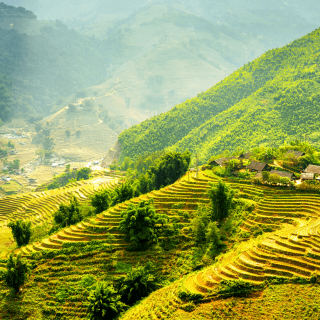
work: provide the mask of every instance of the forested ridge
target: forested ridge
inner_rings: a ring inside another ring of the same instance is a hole
[[[1,98],[5,92],[9,92],[5,101],[0,104],[0,119],[5,122],[13,115],[31,113],[48,113],[54,104],[58,104],[60,99],[68,96],[83,88],[101,83],[106,75],[105,66],[105,58],[103,53],[105,45],[102,41],[82,35],[73,30],[68,29],[65,25],[60,22],[38,21],[33,13],[22,8],[17,8],[0,3],[0,77],[6,80],[0,82],[6,87],[0,90]]]
[[[254,147],[262,143],[270,143],[279,144],[298,135],[310,135],[311,140],[317,143],[319,123],[319,66],[320,28],[297,40],[282,48],[270,50],[259,58],[247,64],[207,91],[190,100],[176,106],[168,112],[153,118],[122,132],[119,137],[122,149],[121,158],[128,157],[135,157],[140,154],[169,148],[171,150],[183,150],[187,148],[193,153],[198,153],[201,161],[207,161],[211,155],[229,149]]]

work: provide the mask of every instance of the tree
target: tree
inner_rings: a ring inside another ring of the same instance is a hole
[[[76,111],[77,109],[75,105],[71,103],[68,105],[68,111],[66,112],[71,113],[77,112]]]
[[[46,153],[50,152],[49,153],[54,149],[55,142],[54,144],[54,139],[49,136],[45,136],[42,142],[42,146],[43,148],[46,152]]]
[[[141,201],[137,206],[131,203],[129,204],[127,209],[121,213],[122,221],[120,222],[119,229],[125,233],[125,240],[132,243],[133,247],[137,249],[145,249],[153,243],[157,243],[158,240],[157,233],[160,224],[163,226],[167,221],[167,216],[157,214],[154,208],[151,200],[147,201]]]
[[[95,289],[90,292],[88,299],[89,303],[87,311],[89,316],[89,320],[110,320],[117,316],[120,312],[124,311],[126,305],[120,301],[121,297],[115,289],[112,283],[104,282],[98,282],[95,287]]]
[[[262,173],[262,177],[264,181],[268,181],[270,173],[269,171],[263,171]]]
[[[159,160],[155,166],[150,166],[150,171],[154,178],[154,183],[155,189],[159,189],[164,186],[174,183],[178,179],[188,170],[191,159],[191,155],[188,150],[183,153],[175,152],[170,152],[165,155]]]
[[[197,214],[193,221],[192,220],[191,226],[193,235],[197,244],[205,243],[206,241],[206,233],[207,227],[210,222],[210,221],[211,216],[210,209],[204,205],[199,205],[197,210]]]
[[[11,253],[7,262],[7,271],[5,275],[5,281],[8,287],[12,288],[14,289],[16,293],[18,293],[20,289],[24,284],[30,271],[29,267],[26,260],[22,259],[20,254],[16,257],[14,257]]]
[[[106,210],[112,205],[113,197],[113,191],[109,189],[103,189],[103,190],[96,192],[92,198],[91,199],[91,204],[95,209],[95,211],[97,214],[102,212]]]
[[[131,269],[121,283],[119,292],[121,295],[124,302],[129,304],[133,304],[142,298],[148,296],[152,292],[159,286],[156,281],[156,277],[151,273],[155,270],[152,262],[147,262],[145,266],[140,266],[139,264],[134,268]]]
[[[213,252],[211,253],[216,253],[218,248],[222,244],[221,239],[221,234],[216,224],[216,222],[212,221],[207,225],[207,226],[205,235],[207,244],[209,245],[209,251]]]
[[[221,180],[216,184],[211,184],[211,188],[208,193],[209,193],[209,197],[211,201],[212,211],[212,215],[211,220],[214,221],[221,221],[227,218],[232,202],[234,195],[234,191],[230,188],[223,182]]]
[[[14,238],[17,243],[18,247],[28,244],[31,236],[31,223],[30,221],[16,220],[18,221],[10,222],[8,225],[9,229],[10,227]]]
[[[114,189],[114,193],[113,204],[121,203],[127,200],[129,200],[133,198],[135,194],[135,189],[133,185],[130,181],[126,181],[126,182],[121,184],[119,188],[118,186]]]
[[[85,167],[80,169],[77,171],[76,177],[77,181],[82,180],[88,180],[90,177],[91,169],[89,167]]]
[[[59,205],[59,209],[53,214],[54,222],[60,227],[64,227],[66,226],[75,224],[83,220],[84,217],[81,211],[81,207],[76,197],[72,196],[70,200],[70,201],[69,205],[63,204],[63,203]]]
[[[70,138],[71,132],[70,134],[70,130],[67,129],[65,132],[66,137],[69,138]]]

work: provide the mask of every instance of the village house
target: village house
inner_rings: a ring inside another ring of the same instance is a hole
[[[314,178],[314,173],[302,173],[300,177],[301,179],[301,181],[309,180],[313,180]]]
[[[311,173],[320,175],[320,166],[314,165],[309,164],[307,168],[303,171],[306,173]]]
[[[271,167],[266,163],[262,163],[254,161],[252,161],[247,167],[248,170],[256,172],[269,171],[271,170]]]
[[[227,165],[225,164],[229,163],[227,162],[233,159],[237,159],[237,157],[231,156],[233,157],[228,157],[216,159],[212,161],[209,163],[207,164],[210,165],[216,166],[220,166],[222,167]]]
[[[285,177],[290,179],[291,180],[295,180],[296,178],[296,177],[293,173],[285,171],[281,171],[272,169],[270,172],[270,174],[276,174],[280,176],[281,177]]]
[[[248,159],[249,159],[252,154],[251,152],[244,152],[246,153],[241,153],[238,157],[239,160]]]

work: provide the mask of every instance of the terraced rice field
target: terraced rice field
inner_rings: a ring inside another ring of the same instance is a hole
[[[206,301],[214,298],[215,290],[222,280],[230,280],[243,279],[253,284],[260,285],[265,280],[283,277],[290,279],[297,277],[308,279],[315,272],[320,270],[320,196],[315,194],[304,194],[285,189],[273,189],[266,187],[226,182],[233,188],[239,190],[238,197],[252,199],[256,204],[256,208],[248,217],[241,227],[244,232],[249,231],[263,225],[271,228],[272,232],[251,240],[243,242],[233,251],[218,258],[217,263],[170,285],[154,293],[147,300],[148,306],[143,302],[140,307],[145,309],[144,319],[170,319],[169,315],[177,312],[182,314],[194,309],[193,305],[180,300],[178,292],[184,291],[188,294],[196,294]],[[208,171],[194,175],[186,175],[174,184],[115,206],[93,218],[84,221],[76,225],[64,229],[39,243],[35,243],[20,249],[27,256],[34,252],[50,249],[54,250],[61,249],[64,243],[80,242],[84,243],[93,240],[103,240],[113,245],[113,249],[122,249],[128,245],[124,240],[124,235],[118,231],[118,226],[121,219],[121,211],[125,210],[130,203],[138,204],[142,200],[153,199],[155,207],[157,212],[164,213],[171,217],[180,218],[178,210],[182,210],[191,214],[196,212],[199,203],[209,204],[207,191],[210,187],[210,182],[217,182],[218,178]],[[45,281],[49,282],[54,281],[61,276],[68,274],[69,279],[77,279],[84,274],[98,274],[102,270],[86,268],[81,271],[81,265],[92,265],[86,260],[82,260],[74,271],[71,266],[60,273],[50,265],[55,274],[48,274]],[[77,189],[76,195],[80,200],[86,198],[95,187],[80,189],[85,187],[74,186],[64,192]],[[84,318],[84,307],[79,303],[70,303],[67,311],[78,310],[74,317]],[[38,199],[41,195],[29,195],[15,196],[24,206]],[[143,319],[139,315],[139,305],[129,311],[124,319]],[[53,193],[45,196],[48,204],[64,200],[61,195]],[[13,200],[12,214],[16,212],[18,204]],[[190,222],[182,219],[183,227],[188,228]],[[58,264],[64,265],[69,256],[65,257]],[[161,291],[165,298],[162,303],[158,303],[161,299]],[[58,302],[52,302],[51,306],[55,306]]]
[[[113,188],[117,180],[116,179],[108,183],[95,183],[97,178],[94,179],[76,182],[65,187],[53,190],[4,197],[0,199],[0,226],[7,225],[8,222],[19,219],[30,220],[33,224],[50,223],[52,222],[52,215],[57,209],[61,203],[68,203],[70,199],[71,195],[73,195],[78,199],[80,203],[88,201],[89,196],[93,195],[99,189],[108,187]]]
[[[209,204],[209,199],[207,193],[209,187],[209,182],[216,182],[217,178],[206,176],[202,173],[198,178],[185,176],[174,184],[158,191],[153,191],[147,194],[118,205],[98,215],[93,219],[88,219],[74,226],[69,227],[62,230],[58,233],[44,240],[40,243],[35,243],[21,249],[23,254],[27,255],[33,252],[48,249],[61,249],[64,242],[83,242],[93,240],[100,240],[107,239],[111,235],[115,238],[112,242],[115,247],[122,248],[127,246],[122,233],[117,230],[121,219],[121,211],[125,210],[130,203],[137,204],[142,200],[146,200],[153,199],[155,208],[157,212],[165,213],[169,216],[175,216],[180,219],[177,215],[176,209],[191,213],[196,211],[199,203]],[[256,188],[249,186],[244,186],[242,192],[246,197],[255,196],[258,192],[263,193]],[[51,203],[55,195],[47,196],[47,201]],[[79,189],[78,194],[80,199],[84,189]],[[186,222],[184,226],[188,227],[190,223]],[[76,192],[69,189],[69,194]]]

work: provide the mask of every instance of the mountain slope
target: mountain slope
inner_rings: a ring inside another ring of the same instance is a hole
[[[103,43],[99,40],[82,35],[68,28],[60,22],[38,21],[33,13],[22,8],[17,8],[0,3],[0,69],[10,83],[7,87],[12,96],[7,105],[11,111],[11,115],[19,113],[24,115],[31,112],[48,113],[52,107],[61,97],[65,97],[85,87],[100,83],[106,77],[105,64],[105,58],[102,53]],[[0,118],[5,121],[10,115],[0,113]]]
[[[319,125],[319,118],[318,114],[319,102],[318,92],[320,75],[318,53],[320,45],[320,30],[318,29],[306,36],[282,48],[269,51],[261,57],[246,65],[207,91],[161,115],[123,132],[119,136],[122,150],[121,157],[129,156],[134,157],[140,153],[152,152],[166,148],[177,150],[189,148],[191,152],[198,153],[202,161],[207,161],[212,154],[236,147],[245,148],[253,147],[271,140],[277,144],[301,134],[314,134]]]

